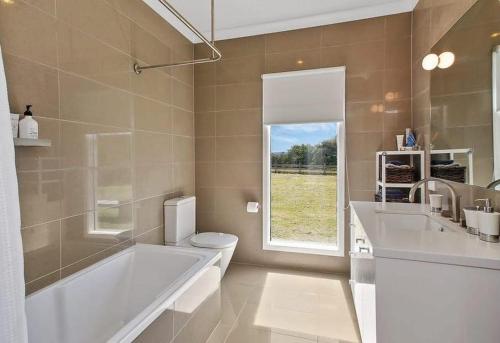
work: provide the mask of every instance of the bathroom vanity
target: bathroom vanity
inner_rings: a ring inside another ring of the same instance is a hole
[[[428,206],[419,204],[374,203],[368,202],[351,202],[351,288],[363,343],[419,343],[423,342],[456,343],[461,342],[496,343],[500,341],[500,244],[480,241],[478,237],[467,234],[464,228],[439,215],[430,213]]]

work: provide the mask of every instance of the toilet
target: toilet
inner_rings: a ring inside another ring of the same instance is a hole
[[[231,260],[238,241],[238,237],[231,234],[208,232],[196,234],[196,198],[193,196],[189,197],[180,197],[164,201],[165,233],[165,244],[185,247],[189,246],[198,248],[213,249],[220,251],[222,255],[220,263],[221,274],[221,278],[223,277]]]

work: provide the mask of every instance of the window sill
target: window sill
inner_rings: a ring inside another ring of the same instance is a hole
[[[275,241],[264,243],[263,246],[264,251],[265,250],[305,254],[318,255],[329,256],[344,257],[345,255],[343,250],[337,246],[331,245],[326,245],[304,242],[291,241],[287,241],[273,240]]]

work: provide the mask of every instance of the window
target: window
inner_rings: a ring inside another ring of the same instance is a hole
[[[264,147],[263,175],[264,189],[263,209],[264,233],[263,249],[339,256],[343,256],[344,224],[344,99],[345,71],[343,67],[264,75],[264,123],[263,127]]]

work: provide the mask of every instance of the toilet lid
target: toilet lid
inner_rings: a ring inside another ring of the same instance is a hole
[[[218,233],[208,232],[206,233],[201,233],[193,236],[190,241],[193,246],[204,248],[208,248],[221,249],[230,247],[235,245],[238,241],[238,237],[234,235],[230,234]]]

